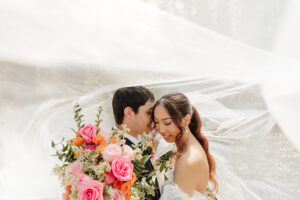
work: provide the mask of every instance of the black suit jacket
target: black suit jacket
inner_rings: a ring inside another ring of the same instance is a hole
[[[160,196],[161,196],[157,180],[156,181],[155,187],[156,185],[155,193],[155,197],[151,196],[148,196],[147,199],[159,200]],[[150,159],[146,162],[145,169],[150,171],[154,170],[154,168],[152,164]],[[129,140],[129,139],[125,138],[125,144],[131,146],[135,144],[133,143]]]

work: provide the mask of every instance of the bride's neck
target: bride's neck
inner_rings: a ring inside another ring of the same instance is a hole
[[[181,149],[181,152],[179,153],[183,153],[187,148],[188,147],[191,140],[192,133],[191,133],[189,129],[187,131],[183,132],[183,134],[181,138],[178,142],[176,142],[177,149]]]

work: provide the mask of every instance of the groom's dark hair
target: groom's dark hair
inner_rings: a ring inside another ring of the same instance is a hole
[[[150,90],[142,86],[136,86],[134,87],[128,87],[120,88],[116,90],[113,96],[112,104],[114,115],[115,120],[117,124],[122,124],[124,116],[124,110],[127,106],[128,107],[132,108],[135,113],[137,113],[139,109],[139,107],[144,105],[148,100],[154,101],[155,100],[154,95]]]

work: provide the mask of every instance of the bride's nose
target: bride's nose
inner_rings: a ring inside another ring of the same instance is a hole
[[[159,126],[158,129],[159,133],[164,134],[165,132],[166,131],[164,126]]]

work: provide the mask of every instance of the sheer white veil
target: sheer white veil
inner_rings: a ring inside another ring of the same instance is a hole
[[[103,117],[105,126],[109,128],[113,125],[111,102],[113,92],[120,87],[134,85],[144,85],[153,91],[157,98],[166,93],[173,91],[185,93],[197,108],[203,122],[203,133],[209,138],[211,151],[217,162],[217,170],[220,186],[220,199],[256,200],[273,199],[297,199],[300,194],[300,140],[298,134],[300,126],[300,94],[299,63],[241,43],[206,29],[196,24],[136,0],[74,0],[45,1],[31,0],[12,0],[0,2],[0,175],[0,199],[61,199],[59,184],[50,172],[56,161],[50,143],[52,139],[58,141],[62,137],[72,137],[71,127],[75,126],[73,119],[73,104],[78,102],[83,106],[86,122],[93,122],[97,106],[102,105],[104,109]]]

